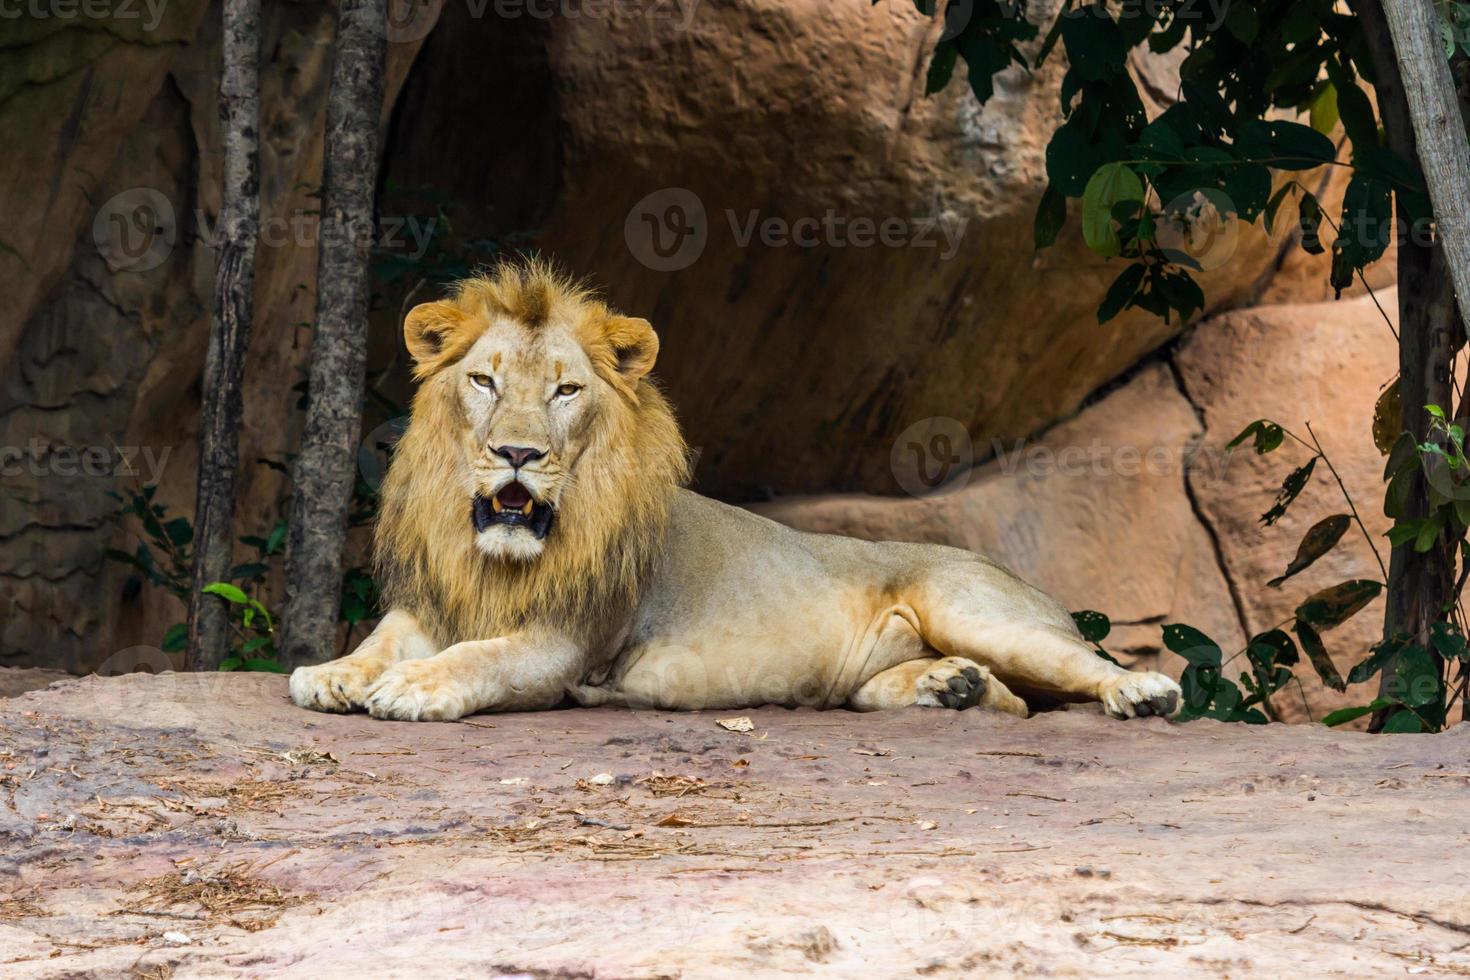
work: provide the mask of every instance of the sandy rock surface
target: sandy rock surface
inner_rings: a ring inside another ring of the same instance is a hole
[[[1113,723],[1087,710],[1028,719],[918,709],[877,716],[768,709],[749,712],[751,734],[724,731],[714,715],[581,710],[474,718],[462,724],[406,724],[303,713],[288,704],[280,677],[138,675],[76,681],[0,703],[0,970],[6,977],[527,975],[535,977],[968,976],[1010,972],[1062,975],[1277,976],[1310,963],[1312,976],[1449,975],[1470,971],[1470,910],[1460,854],[1470,768],[1470,729],[1439,736],[1372,737],[1308,728]]]

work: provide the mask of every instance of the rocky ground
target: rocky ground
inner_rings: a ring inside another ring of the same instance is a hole
[[[303,713],[289,705],[279,676],[133,675],[68,681],[0,703],[0,970],[6,977],[361,976],[703,977],[732,975],[961,976],[1001,973],[1275,976],[1309,962],[1314,976],[1470,975],[1470,905],[1464,880],[1470,728],[1438,736],[1374,737],[1301,726],[1250,729],[1209,723],[1112,722],[1086,709],[1021,720],[987,713],[923,710],[869,716],[769,709],[748,712],[750,732],[726,730],[727,715],[585,710],[475,718],[459,724],[409,724]]]

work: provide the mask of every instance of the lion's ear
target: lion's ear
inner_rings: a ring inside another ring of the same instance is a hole
[[[605,327],[605,338],[611,349],[617,374],[630,389],[636,387],[637,382],[652,370],[659,351],[659,341],[650,323],[646,319],[626,317],[612,317]]]
[[[415,376],[422,379],[464,355],[474,341],[468,316],[451,302],[432,302],[415,306],[404,320],[404,337],[407,348],[415,363]]]

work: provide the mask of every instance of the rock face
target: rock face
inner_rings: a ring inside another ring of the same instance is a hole
[[[474,203],[463,221],[486,235],[513,232],[512,216],[536,222],[535,244],[579,274],[589,274],[624,308],[652,318],[662,337],[659,371],[700,454],[698,476],[703,488],[724,496],[844,490],[892,493],[898,489],[876,446],[888,446],[910,425],[932,417],[958,418],[976,439],[1020,438],[1064,415],[1178,330],[1136,310],[1099,327],[1094,310],[1121,266],[1088,253],[1075,223],[1057,246],[1035,254],[1031,222],[1045,184],[1043,153],[1059,116],[1057,60],[1034,75],[1008,69],[983,110],[962,82],[931,98],[923,95],[925,64],[942,28],[902,3],[753,0],[691,6],[686,20],[669,15],[670,6],[609,5],[607,15],[488,25],[450,4],[416,71],[390,167],[407,184],[432,183]],[[1206,291],[1216,307],[1247,302],[1270,280],[1278,245],[1253,227],[1207,261]],[[543,39],[544,63],[524,44],[512,68],[495,55],[506,42],[486,39],[487,26]],[[527,89],[541,79],[555,98],[556,140],[520,106],[548,99]],[[468,112],[510,118],[518,145],[503,151],[505,131],[463,125]],[[1174,91],[1170,62],[1153,59],[1136,65],[1155,91]],[[507,188],[552,194],[539,208],[507,201]],[[485,43],[492,55],[468,65],[454,54],[460,45]],[[1048,23],[1058,5],[1034,4],[1031,17]]]
[[[10,350],[0,345],[0,446],[5,447],[4,495],[0,497],[0,595],[9,613],[0,617],[0,654],[6,662],[91,670],[140,643],[156,646],[168,625],[182,619],[182,606],[159,588],[121,605],[122,568],[103,557],[108,545],[131,551],[138,543],[133,527],[120,533],[115,497],[154,484],[171,517],[190,514],[194,495],[198,387],[212,306],[213,253],[209,240],[219,204],[221,155],[216,102],[220,37],[218,16],[201,21],[199,5],[166,5],[171,33],[152,34],[138,51],[115,39],[74,67],[73,76],[93,79],[77,88],[70,75],[15,91],[0,109],[49,121],[101,113],[103,121],[82,126],[85,138],[64,129],[55,167],[59,185],[87,200],[85,215],[63,195],[36,219],[46,231],[24,240],[31,252],[0,252],[0,287],[16,253],[27,257],[27,288],[44,287],[17,317],[0,316],[0,325],[26,324]],[[306,355],[314,300],[316,201],[334,14],[328,7],[289,5],[272,8],[262,20],[262,241],[257,253],[256,320],[248,369],[247,425],[241,434],[240,534],[267,532],[283,491],[280,476],[255,461],[292,452],[298,370]],[[19,195],[17,228],[30,229],[38,166],[1,183],[0,195]],[[70,36],[88,52],[91,34],[50,34],[21,52],[45,67],[49,51]],[[397,92],[417,45],[396,44],[390,52],[388,93]],[[26,291],[0,288],[5,303],[26,302]],[[54,287],[40,272],[64,269]]]
[[[1021,720],[988,712],[918,709],[870,715],[767,709],[750,712],[752,735],[724,732],[710,715],[584,710],[479,717],[466,724],[394,723],[308,713],[290,706],[280,677],[145,675],[74,681],[0,703],[0,772],[8,805],[0,809],[0,957],[7,978],[161,976],[522,976],[553,977],[1021,975],[1278,977],[1310,962],[1317,975],[1393,975],[1416,963],[1438,976],[1469,971],[1462,874],[1445,856],[1464,844],[1456,822],[1423,818],[1463,808],[1467,727],[1439,736],[1370,737],[1321,729],[1111,721],[1081,709]]]
[[[942,495],[901,499],[854,495],[780,499],[752,508],[796,527],[877,539],[921,539],[965,547],[992,555],[1072,608],[1101,610],[1122,626],[1107,645],[1140,658],[1163,656],[1163,668],[1177,675],[1183,662],[1162,652],[1160,627],[1167,622],[1186,622],[1207,632],[1229,654],[1244,647],[1245,639],[1280,624],[1309,593],[1352,578],[1384,579],[1370,543],[1356,527],[1327,557],[1277,590],[1265,584],[1284,571],[1305,531],[1322,518],[1349,510],[1324,464],[1283,520],[1269,528],[1259,524],[1286,475],[1313,455],[1294,442],[1266,457],[1224,447],[1253,420],[1269,417],[1308,440],[1308,422],[1340,475],[1386,562],[1388,520],[1382,516],[1382,459],[1373,445],[1371,429],[1375,396],[1396,374],[1397,350],[1390,327],[1369,297],[1342,302],[1261,307],[1226,314],[1204,322],[1165,358],[1032,444],[998,450],[997,458],[947,485]],[[1343,676],[1382,635],[1382,598],[1324,639]],[[1332,693],[1304,666],[1304,695],[1312,714],[1373,699],[1372,685]],[[893,465],[900,482],[922,490],[915,478],[915,455],[896,454]],[[1283,719],[1303,719],[1301,700],[1293,690],[1276,698]],[[1386,310],[1397,309],[1391,289],[1378,297]]]
[[[653,319],[664,339],[659,371],[699,452],[699,488],[736,501],[797,492],[903,492],[889,450],[946,432],[970,445],[970,461],[1057,422],[1169,339],[1179,327],[1136,312],[1099,327],[1093,311],[1119,266],[1090,256],[1076,231],[1039,255],[1030,246],[1045,143],[1058,120],[1058,61],[1032,76],[1010,69],[983,110],[960,82],[933,98],[922,95],[926,59],[942,28],[903,3],[748,0],[717,4],[587,4],[545,18],[515,4],[395,3],[385,120],[383,280],[371,326],[372,429],[411,394],[397,331],[401,310],[500,245],[537,248],[605,286],[615,303]],[[0,187],[7,229],[0,253],[0,449],[6,453],[0,519],[0,662],[88,669],[168,661],[156,647],[183,607],[160,587],[122,598],[125,574],[104,552],[137,548],[137,527],[116,525],[114,495],[152,484],[171,517],[192,511],[198,388],[212,299],[211,229],[219,201],[218,17],[199,2],[174,2],[147,31],[88,18],[25,21],[0,76],[0,123],[21,136]],[[295,449],[301,380],[314,304],[316,191],[334,15],[323,4],[273,5],[263,19],[262,217],[254,337],[247,367],[238,534],[268,534],[289,491],[274,462]],[[1082,599],[1100,589],[1125,624],[1125,647],[1146,652],[1153,619],[1175,615],[1231,632],[1231,608],[1207,573],[1218,562],[1165,478],[1136,481],[1126,498],[1139,508],[1168,503],[1153,529],[1136,512],[1080,513],[1027,528],[1041,540],[1055,528],[1073,548],[1094,532],[1124,549],[1082,571],[1060,558],[1027,571]],[[1215,308],[1320,293],[1323,262],[1285,254],[1288,206],[1272,242],[1255,227],[1210,259],[1204,287]],[[1200,592],[1192,597],[1159,582],[1137,591],[1125,526],[1156,536]],[[1175,447],[1194,437],[1177,392],[1158,378],[1129,397],[1159,396],[1158,438]],[[989,511],[1026,513],[1030,500],[1002,502],[993,490],[955,538],[985,543],[998,532]],[[1133,66],[1150,93],[1174,90],[1172,61],[1140,57]],[[1075,500],[1087,479],[1052,480],[1046,492]],[[893,537],[938,534],[892,522]],[[1004,485],[1039,493],[1037,480]],[[42,195],[35,174],[54,174]]]

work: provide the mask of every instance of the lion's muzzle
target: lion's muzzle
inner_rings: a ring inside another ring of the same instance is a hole
[[[551,529],[554,519],[554,510],[550,505],[536,501],[528,490],[518,482],[512,482],[501,488],[494,496],[477,495],[474,499],[472,509],[472,521],[476,534],[496,525],[527,528],[538,540],[545,539]]]

